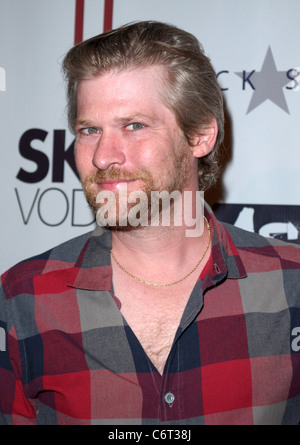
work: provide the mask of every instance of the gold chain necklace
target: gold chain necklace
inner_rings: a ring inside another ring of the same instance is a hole
[[[200,264],[209,248],[211,239],[211,236],[210,227],[206,217],[204,215],[204,219],[206,223],[208,231],[208,242],[203,254],[200,259],[190,272],[182,278],[176,281],[166,284],[152,283],[144,280],[138,277],[137,277],[129,272],[119,263],[114,254],[112,250],[111,251],[111,255],[115,262],[123,272],[124,272],[129,276],[135,280],[143,284],[154,287],[167,287],[178,284],[179,283],[183,281],[191,275],[197,268]]]

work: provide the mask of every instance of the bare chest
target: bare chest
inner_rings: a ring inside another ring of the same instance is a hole
[[[190,293],[182,290],[178,293],[170,292],[167,294],[162,291],[153,291],[149,290],[142,292],[136,292],[131,288],[130,296],[125,292],[117,294],[121,302],[121,310],[122,314],[131,328],[147,355],[161,375],[172,346],[174,339],[177,330]]]
[[[141,316],[138,320],[131,317],[125,316],[126,319],[131,318],[129,323],[132,329],[142,346],[145,352],[158,371],[162,374],[165,364],[171,349],[172,345],[180,320],[179,314],[171,316],[169,313],[155,312],[150,311],[147,315],[145,314]]]

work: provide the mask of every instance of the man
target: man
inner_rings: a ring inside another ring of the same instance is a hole
[[[71,49],[63,62],[68,85],[69,123],[76,136],[75,159],[87,200],[95,212],[99,225],[94,232],[67,242],[39,256],[18,264],[2,276],[1,319],[7,334],[6,348],[1,353],[1,369],[0,410],[2,423],[33,424],[297,424],[300,420],[300,328],[299,247],[262,237],[218,222],[206,204],[203,216],[199,191],[205,191],[216,179],[218,149],[223,137],[223,114],[222,95],[210,62],[193,36],[175,27],[155,22],[140,22],[100,35]],[[168,207],[151,199],[156,192],[172,196]],[[170,212],[168,224],[161,223],[167,208]],[[183,218],[190,212],[190,220]]]

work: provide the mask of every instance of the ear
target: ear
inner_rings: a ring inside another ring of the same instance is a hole
[[[218,132],[218,128],[217,124],[216,119],[212,119],[210,123],[205,127],[201,129],[201,132],[195,134],[190,140],[190,145],[193,152],[194,157],[199,158],[204,156],[211,152],[214,147],[216,140]]]

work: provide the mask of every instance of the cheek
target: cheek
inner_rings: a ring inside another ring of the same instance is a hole
[[[172,150],[169,138],[157,138],[153,137],[150,142],[148,141],[144,144],[139,147],[135,152],[135,161],[143,164],[146,168],[150,169],[154,168],[157,169],[165,167],[168,160],[172,154]]]
[[[75,161],[77,169],[78,172],[81,179],[95,170],[95,168],[93,165],[93,155],[91,150],[86,150],[80,146],[76,146],[74,152]]]

